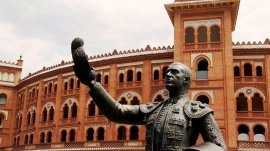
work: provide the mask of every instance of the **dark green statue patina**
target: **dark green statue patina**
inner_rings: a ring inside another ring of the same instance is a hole
[[[71,47],[73,60],[75,65],[73,67],[75,73],[81,82],[90,88],[90,92],[89,93],[98,107],[105,115],[109,119],[117,123],[134,124],[142,124],[146,126],[146,145],[145,147],[146,151],[207,151],[223,151],[227,149],[221,133],[213,117],[213,111],[205,104],[203,104],[198,101],[192,101],[187,98],[186,93],[190,86],[192,79],[191,70],[185,65],[181,63],[172,63],[167,70],[165,76],[165,84],[169,94],[169,98],[163,102],[137,105],[122,105],[115,101],[96,80],[96,73],[89,63],[86,55],[83,49],[83,40],[79,38],[75,38],[72,43]],[[203,138],[205,143],[197,145],[195,144],[200,133]]]

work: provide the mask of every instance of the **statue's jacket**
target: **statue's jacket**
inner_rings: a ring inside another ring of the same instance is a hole
[[[206,142],[210,142],[210,147],[201,147],[204,148],[209,148],[205,150],[213,150],[214,147],[216,151],[220,150],[222,151],[227,149],[221,133],[213,117],[213,111],[205,104],[203,104],[198,101],[193,101],[189,100],[184,96],[179,96],[178,98],[170,99],[170,98],[163,102],[156,102],[148,104],[136,105],[122,105],[115,101],[98,82],[89,92],[95,103],[108,119],[117,123],[146,125],[146,137],[145,135],[146,143],[146,151],[179,151],[197,148],[196,142],[200,133],[205,143]]]

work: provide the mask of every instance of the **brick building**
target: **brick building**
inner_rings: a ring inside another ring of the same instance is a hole
[[[188,65],[193,73],[193,81],[187,97],[193,100],[207,103],[215,112],[214,116],[222,132],[229,150],[252,150],[264,148],[270,148],[269,141],[269,109],[270,79],[270,42],[268,38],[263,42],[232,43],[232,36],[236,23],[240,0],[175,0],[175,2],[164,5],[174,27],[174,46],[152,47],[148,45],[143,49],[120,51],[115,51],[111,53],[88,57],[97,72],[97,79],[114,98],[122,104],[138,104],[164,100],[168,97],[168,93],[165,89],[163,81],[165,71],[172,62],[181,62]],[[126,150],[144,150],[145,126],[116,124],[106,119],[95,105],[88,94],[88,88],[80,84],[72,69],[73,62],[64,62],[38,71],[19,80],[23,62],[21,58],[15,63],[0,62],[0,145],[3,150],[65,149],[80,148],[99,150],[119,150],[119,147]]]

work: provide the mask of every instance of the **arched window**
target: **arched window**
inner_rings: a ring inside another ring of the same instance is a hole
[[[0,128],[4,127],[3,126],[3,123],[4,119],[0,113]]]
[[[67,104],[65,104],[63,108],[63,117],[64,119],[68,118],[69,108]]]
[[[249,141],[249,128],[245,125],[240,125],[238,128],[238,141]]]
[[[263,102],[263,98],[257,93],[256,92],[252,98],[252,111],[264,111]]]
[[[33,134],[30,134],[29,144],[33,144]]]
[[[51,105],[51,107],[49,111],[49,120],[52,121],[53,121],[54,117],[54,109]]]
[[[168,68],[168,66],[166,66],[162,68],[162,79],[165,79],[166,72]]]
[[[48,92],[49,94],[52,93],[52,83],[50,83],[48,87]]]
[[[34,124],[36,119],[36,112],[34,110],[31,116],[33,117],[31,117],[32,119],[32,124]]]
[[[140,102],[137,97],[133,97],[133,99],[131,101],[131,105],[139,105]]]
[[[94,139],[94,129],[93,128],[89,128],[87,129],[86,140],[89,141],[93,141]]]
[[[71,129],[69,135],[69,140],[70,142],[75,141],[75,134],[76,136],[75,131],[74,129]]]
[[[71,118],[72,117],[73,118],[77,117],[77,106],[75,102],[74,102],[71,108],[72,112]]]
[[[208,97],[204,95],[201,95],[197,97],[196,101],[200,101],[202,103],[208,104],[209,106],[209,98]]]
[[[243,93],[240,93],[238,97],[236,98],[237,100],[237,111],[248,111],[248,108],[247,97],[245,97]]]
[[[1,94],[0,95],[0,104],[6,104],[7,99],[7,95],[3,93]]]
[[[127,73],[127,82],[129,82],[133,81],[133,70],[128,70]]]
[[[124,126],[120,126],[118,129],[117,141],[118,140],[126,140],[126,128]]]
[[[96,77],[96,81],[100,83],[101,83],[101,74],[97,74]]]
[[[47,133],[47,143],[51,143],[52,141],[52,132],[50,131],[48,132]]]
[[[204,58],[203,58],[199,60],[197,64],[197,68],[196,77],[198,79],[208,79],[208,61]]]
[[[13,140],[13,145],[16,145],[16,140],[17,140],[15,136]]]
[[[262,75],[262,67],[258,66],[256,68],[256,76],[261,77]]]
[[[101,109],[97,110],[99,111],[98,114],[100,115],[104,115],[104,114]]]
[[[47,86],[45,86],[44,91],[44,95],[47,95]]]
[[[45,143],[45,133],[43,131],[40,135],[40,143]]]
[[[260,125],[256,125],[253,130],[254,132],[254,141],[265,141],[265,128],[264,127]]]
[[[75,88],[80,88],[80,81],[78,79],[77,81],[76,84],[77,82],[77,87]]]
[[[30,125],[31,120],[31,116],[30,112],[28,112],[27,117],[27,125]]]
[[[125,98],[124,97],[122,98],[121,99],[119,103],[122,104],[127,104],[127,102]]]
[[[155,98],[154,102],[163,102],[164,100],[164,98],[160,95],[159,95]]]
[[[33,88],[32,93],[32,98],[36,97],[35,96],[35,88]]]
[[[220,28],[217,26],[212,26],[210,30],[211,34],[210,32],[210,38],[211,42],[220,42]]]
[[[106,75],[104,77],[104,84],[108,84],[109,82],[109,77],[110,76]]]
[[[25,135],[24,142],[24,144],[28,144],[28,135]]]
[[[124,75],[125,74],[121,73],[119,75],[119,83],[123,83],[124,81]]]
[[[138,140],[139,138],[139,128],[136,126],[132,126],[130,129],[130,140]]]
[[[67,131],[66,130],[62,130],[61,133],[61,142],[66,142]]]
[[[246,63],[244,66],[244,76],[252,76],[252,67],[250,63]]]
[[[17,145],[21,144],[20,143],[20,136],[18,136],[17,139]]]
[[[97,129],[97,140],[104,140],[104,132],[105,132],[104,128],[101,127]]]
[[[95,116],[95,105],[93,101],[91,101],[88,105],[88,116]]]
[[[154,80],[159,80],[159,70],[155,70],[154,73]]]
[[[21,128],[22,122],[22,115],[19,119],[19,130]]]
[[[47,109],[45,107],[42,113],[42,120],[44,123],[47,119]]]
[[[137,73],[137,77],[136,81],[141,81],[142,79],[142,74],[139,70]]]
[[[54,93],[58,92],[57,91],[57,84],[54,84]]]
[[[8,73],[5,72],[3,75],[2,80],[4,81],[8,81]]]
[[[9,81],[13,82],[14,80],[14,74],[12,73],[10,73],[9,77]]]
[[[198,43],[203,43],[207,42],[207,28],[202,26],[203,27],[199,27],[198,30]]]
[[[188,27],[185,31],[185,43],[195,43],[194,39],[195,39],[194,29],[190,27]]]
[[[237,66],[235,66],[234,69],[234,77],[239,77],[240,75],[240,68]]]
[[[72,77],[69,81],[69,89],[74,89],[74,79]]]
[[[66,91],[68,88],[68,82],[64,82],[64,90]]]

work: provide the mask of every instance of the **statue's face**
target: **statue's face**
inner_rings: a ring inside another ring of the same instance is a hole
[[[165,76],[165,84],[167,89],[169,90],[170,88],[179,89],[183,87],[184,86],[185,74],[182,72],[181,67],[179,64],[172,64],[167,70]]]

